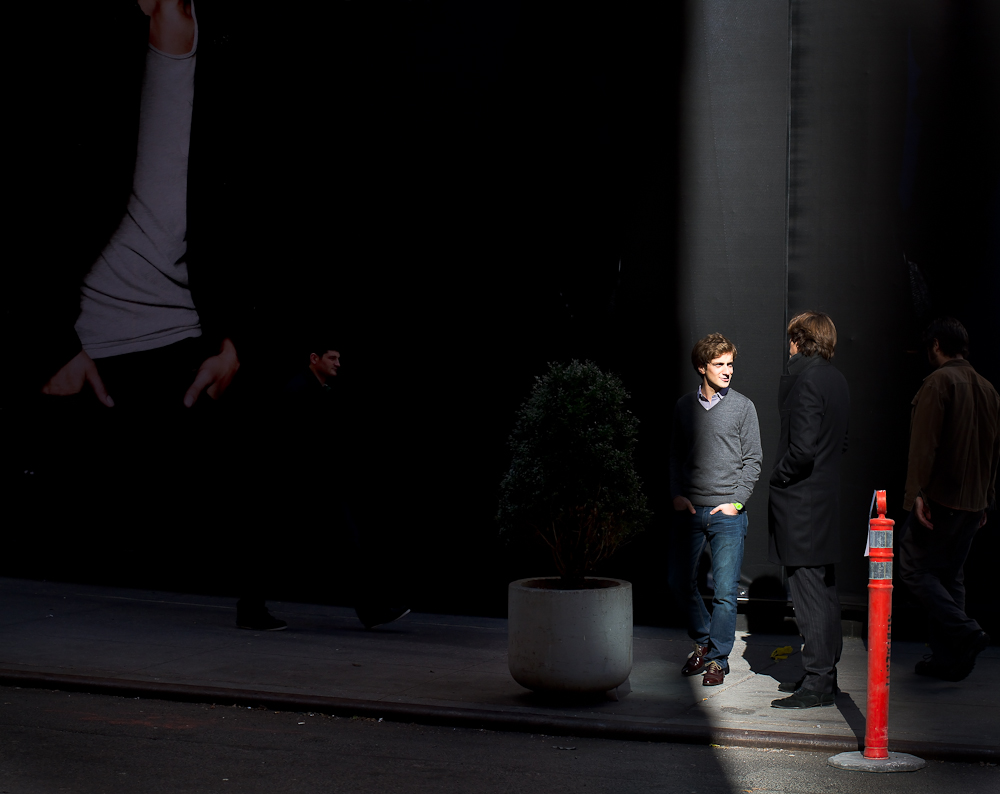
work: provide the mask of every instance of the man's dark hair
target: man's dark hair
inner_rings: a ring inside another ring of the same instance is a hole
[[[965,357],[969,356],[969,338],[965,327],[956,318],[946,316],[937,318],[930,323],[922,337],[922,341],[928,350],[932,349],[936,339],[942,354],[948,357],[954,357],[958,355]]]
[[[806,311],[795,316],[790,322],[787,329],[789,340],[795,343],[800,353],[805,356],[819,355],[828,360],[833,358],[837,341],[837,334],[835,326],[831,318],[826,313],[814,311]]]
[[[314,353],[321,358],[327,352],[333,350],[333,351],[342,352],[342,349],[339,345],[339,341],[335,338],[331,337],[321,337],[313,338],[310,343],[315,347],[310,347],[306,354],[307,359]],[[315,345],[326,345],[325,347]]]

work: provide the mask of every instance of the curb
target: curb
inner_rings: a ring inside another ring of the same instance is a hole
[[[653,724],[637,721],[572,718],[498,710],[448,707],[229,688],[8,670],[0,670],[0,685],[28,688],[46,688],[124,697],[138,697],[196,703],[228,703],[294,711],[314,711],[344,717],[353,716],[380,717],[391,721],[634,741],[708,744],[837,753],[862,750],[860,742],[840,736],[719,728],[704,726]],[[890,750],[930,760],[971,763],[997,763],[1000,758],[1000,748],[993,746],[890,740]]]

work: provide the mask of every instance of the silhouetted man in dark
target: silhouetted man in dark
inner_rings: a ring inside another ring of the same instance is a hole
[[[916,673],[949,681],[959,681],[970,675],[977,655],[989,645],[990,638],[965,611],[964,565],[977,530],[987,522],[986,509],[994,507],[997,471],[1000,460],[1000,397],[992,385],[978,374],[965,358],[968,354],[968,335],[961,322],[947,316],[933,321],[923,336],[929,362],[936,368],[924,381],[912,402],[910,442],[904,508],[912,511],[906,521],[899,551],[900,577],[927,613],[932,655],[916,664]]]
[[[825,313],[808,311],[794,317],[787,328],[790,357],[779,388],[781,431],[776,460],[770,479],[769,504],[769,561],[785,566],[799,630],[804,639],[803,660],[806,675],[797,683],[778,686],[781,691],[793,690],[791,696],[771,702],[774,708],[797,709],[834,705],[837,679],[836,667],[843,647],[840,602],[837,594],[834,564],[840,559],[839,517],[840,461],[846,449],[850,401],[848,385],[842,374],[832,364],[837,338],[834,322]]]
[[[390,606],[379,582],[380,577],[370,564],[370,558],[348,504],[347,494],[352,487],[351,454],[345,448],[349,443],[342,429],[346,420],[336,382],[341,364],[339,345],[326,340],[314,345],[306,366],[288,382],[285,388],[278,419],[278,436],[274,448],[281,451],[284,482],[276,491],[281,504],[274,514],[300,534],[323,533],[341,537],[340,549],[348,549],[349,560],[337,560],[340,570],[350,570],[352,597],[358,618],[368,629],[394,621],[408,613],[409,609]],[[241,628],[260,630],[279,630],[285,628],[285,622],[271,616],[261,596],[240,598],[236,624]]]

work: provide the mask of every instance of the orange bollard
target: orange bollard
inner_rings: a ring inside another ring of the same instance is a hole
[[[893,520],[886,518],[886,491],[876,492],[878,518],[869,519],[869,623],[867,660],[868,682],[866,716],[866,732],[863,753],[857,751],[840,753],[828,759],[828,764],[844,770],[870,772],[895,772],[912,771],[925,767],[924,760],[910,754],[888,751],[888,715],[891,630],[891,620]]]
[[[893,520],[886,518],[886,491],[877,491],[877,518],[870,519],[869,542],[869,581],[868,679],[864,757],[868,759],[888,759],[888,710],[890,675],[891,624]]]

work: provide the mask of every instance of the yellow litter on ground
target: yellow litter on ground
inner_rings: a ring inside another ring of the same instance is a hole
[[[784,647],[779,647],[772,651],[770,655],[771,659],[776,661],[785,660],[793,653],[793,648],[790,646],[782,646]]]

